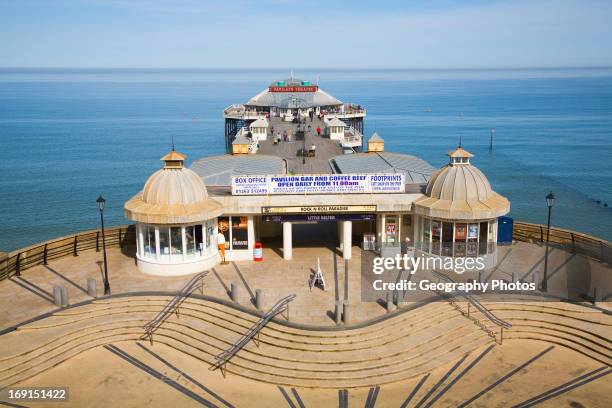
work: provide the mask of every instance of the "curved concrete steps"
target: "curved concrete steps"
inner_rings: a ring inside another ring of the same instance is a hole
[[[227,364],[227,372],[256,380],[285,385],[327,388],[373,386],[405,379],[422,374],[471,352],[494,341],[475,324],[445,302],[437,302],[403,313],[397,313],[384,320],[360,328],[339,330],[310,330],[284,325],[281,320],[272,322],[261,331],[257,344],[252,341]],[[166,296],[136,296],[98,300],[89,304],[60,311],[49,317],[23,326],[16,331],[0,336],[0,384],[7,386],[27,379],[85,351],[106,344],[137,340],[143,335],[142,326],[156,315],[170,298]],[[513,328],[504,331],[504,339],[532,339],[565,346],[607,364],[612,363],[609,335],[611,317],[595,310],[555,303],[551,305],[506,303],[491,303],[488,307],[499,317],[512,322]],[[180,308],[180,318],[172,314],[153,336],[154,343],[161,343],[187,354],[209,365],[214,362],[214,356],[226,349],[257,321],[258,317],[222,304],[190,297]]]

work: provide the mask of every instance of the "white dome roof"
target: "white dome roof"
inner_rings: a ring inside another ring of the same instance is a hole
[[[427,185],[426,191],[426,195],[430,197],[445,200],[463,200],[468,202],[483,201],[493,196],[493,191],[489,182],[485,175],[477,167],[470,165],[456,165],[448,164],[436,172],[430,179]]]
[[[125,204],[124,209],[126,217],[135,221],[156,224],[174,224],[195,222],[213,218],[219,215],[220,203],[209,198],[205,185],[200,176],[192,170],[183,167],[185,156],[173,150],[161,159],[165,163],[163,168],[157,171],[149,177],[142,191],[137,194]]]
[[[149,204],[166,205],[198,203],[207,199],[208,195],[206,188],[201,178],[193,171],[187,168],[175,169],[162,168],[151,175],[145,184],[142,194],[142,200]]]
[[[448,153],[451,162],[432,175],[426,187],[425,196],[415,201],[415,212],[426,216],[445,219],[466,220],[491,219],[508,213],[510,209],[510,203],[506,198],[493,191],[487,177],[476,167],[472,165],[469,160],[473,155],[460,147]]]

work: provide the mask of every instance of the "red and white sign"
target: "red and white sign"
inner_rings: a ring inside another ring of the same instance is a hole
[[[269,92],[317,92],[318,88],[317,86],[270,86],[269,88]]]

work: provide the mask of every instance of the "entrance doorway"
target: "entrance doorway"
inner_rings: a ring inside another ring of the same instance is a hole
[[[317,222],[311,223],[305,222],[303,223],[297,222],[293,224],[293,247],[316,247],[320,246],[334,248],[339,245],[336,222]]]
[[[259,239],[269,247],[283,248],[286,243],[293,247],[317,247],[338,248],[342,247],[344,223],[348,221],[351,236],[347,238],[351,246],[355,244],[360,245],[364,234],[376,232],[376,216],[372,214],[344,214],[293,214],[263,215],[259,220]],[[288,234],[289,241],[284,241],[284,234]]]

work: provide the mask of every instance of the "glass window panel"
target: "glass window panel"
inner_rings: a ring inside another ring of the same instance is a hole
[[[183,251],[182,246],[182,240],[181,227],[171,227],[170,230],[171,255],[176,257],[181,256]]]
[[[215,244],[214,240],[215,236],[215,224],[214,220],[209,220],[211,221],[207,221],[206,234],[207,243],[207,247],[212,251]]]
[[[479,234],[479,254],[484,255],[487,253],[487,245],[488,237],[487,239],[488,226],[488,222],[482,222],[480,223]]]
[[[467,256],[474,257],[478,255],[478,233],[479,227],[478,229],[478,224],[468,224],[468,228],[467,241],[468,239],[467,248]]]
[[[195,247],[197,252],[201,255],[203,254],[206,248],[204,241],[203,230],[202,225],[199,224],[194,226],[195,242]]]
[[[459,257],[464,257],[466,254],[467,227],[467,224],[463,223],[455,223],[455,233],[454,256]]]
[[[456,223],[455,226],[455,242],[465,242],[467,238],[467,224],[463,223]]]
[[[230,246],[230,217],[219,217],[218,220],[218,228],[219,232],[223,234],[224,237],[226,242],[225,246],[226,250],[231,249]]]
[[[423,219],[423,227],[422,250],[426,252],[430,252],[430,248],[431,228],[431,224],[429,219]]]
[[[155,227],[151,226],[146,226],[144,233],[144,249],[145,257],[154,258],[156,257],[155,228]]]
[[[440,254],[441,236],[442,231],[441,230],[441,222],[432,219],[431,224],[431,232],[432,238],[431,249],[431,253],[438,255]]]
[[[241,250],[248,249],[248,217],[237,217],[233,216],[235,217],[231,217],[232,229],[232,250]]]
[[[396,216],[387,216],[385,219],[385,226],[386,242],[390,243],[394,243],[398,241],[397,232],[398,228],[397,224],[397,220]]]
[[[186,251],[186,255],[189,257],[194,257],[195,255],[196,246],[195,241],[195,235],[194,226],[186,226],[185,229]]]
[[[442,256],[453,256],[453,223],[444,222],[442,229]]]
[[[168,262],[170,254],[170,240],[169,229],[166,227],[160,227],[159,230],[160,252],[160,258]]]

